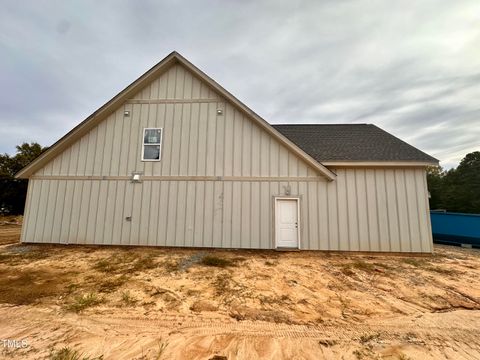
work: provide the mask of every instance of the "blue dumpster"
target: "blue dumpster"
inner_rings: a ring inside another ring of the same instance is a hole
[[[480,214],[453,213],[449,212],[431,211],[430,215],[431,217],[432,230],[434,242],[438,243],[459,245],[466,244],[476,247],[480,247]]]

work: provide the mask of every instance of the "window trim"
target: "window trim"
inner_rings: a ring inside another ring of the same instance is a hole
[[[162,153],[163,133],[163,128],[159,127],[151,128],[153,127],[149,127],[147,128],[143,128],[141,141],[142,145],[142,152],[141,161],[148,162],[156,162],[161,161]],[[157,144],[146,144],[145,141],[145,134],[146,130],[160,130],[160,142]],[[144,154],[145,146],[149,146],[147,145],[158,145],[159,147],[159,158],[157,159],[146,159],[144,158]]]

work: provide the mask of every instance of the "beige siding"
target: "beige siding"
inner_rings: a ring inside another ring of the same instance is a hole
[[[31,180],[25,228],[23,241],[80,244],[108,244],[250,248],[273,248],[273,196],[282,195],[289,186],[292,194],[301,197],[301,245],[303,249],[322,250],[432,252],[425,175],[424,169],[337,169],[338,180],[330,183],[322,179],[307,181],[189,181],[163,181],[153,180],[135,184],[122,180]],[[128,216],[132,217],[131,223],[124,219]]]
[[[301,199],[301,248],[316,250],[393,251],[432,252],[425,172],[422,168],[346,168],[332,169],[338,177],[330,183],[239,110],[180,65],[175,65],[143,89],[30,178],[22,240],[29,242],[85,244],[145,245],[244,248],[273,248],[273,197],[285,194],[287,190]],[[145,127],[163,127],[162,157],[160,162],[141,162],[142,132]],[[135,184],[128,180],[134,171],[143,172],[143,182]],[[130,116],[123,116],[129,110]]]
[[[294,155],[241,112],[237,110],[182,67],[177,64],[112,114],[35,174],[37,176],[49,175],[58,176],[129,176],[134,171],[141,171],[147,176],[316,176],[315,171],[308,171],[308,165]],[[145,127],[163,127],[163,138],[161,162],[141,162],[142,142],[142,132]],[[123,117],[126,110],[130,111],[130,117]],[[222,109],[223,115],[217,115],[217,109]],[[143,101],[151,103],[131,103],[136,101]]]

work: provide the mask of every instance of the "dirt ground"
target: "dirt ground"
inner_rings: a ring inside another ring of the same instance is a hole
[[[316,252],[234,251],[150,248],[85,247],[8,244],[0,247],[0,359],[67,359],[58,354],[77,353],[93,359],[217,359],[480,359],[480,250],[436,246],[432,257],[343,254]],[[1,347],[4,339],[25,341],[23,348]],[[0,234],[10,232],[10,227],[0,226]]]
[[[20,238],[21,226],[23,220],[23,216],[0,216],[0,245],[19,242]]]

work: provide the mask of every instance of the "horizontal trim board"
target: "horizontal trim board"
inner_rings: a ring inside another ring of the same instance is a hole
[[[324,161],[321,163],[325,166],[348,167],[423,167],[427,166],[438,165],[438,163],[428,162],[404,161]]]
[[[141,176],[140,182],[147,181],[239,181],[260,182],[264,181],[285,182],[294,182],[298,181],[305,182],[315,182],[324,181],[324,177],[253,177],[231,176]],[[29,179],[36,180],[116,180],[122,180],[131,181],[133,177],[129,176],[33,176]]]
[[[130,99],[125,102],[128,104],[173,104],[194,103],[219,103],[223,102],[223,100],[216,98],[218,99],[212,98],[200,98],[196,99]]]

